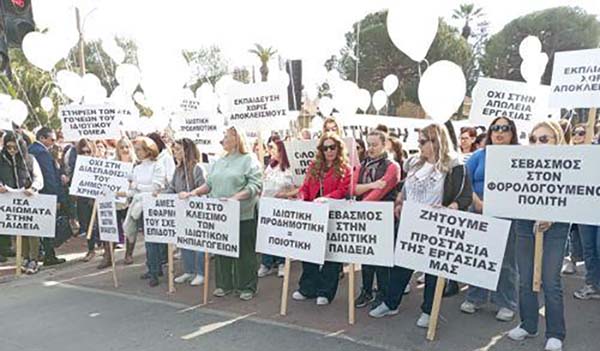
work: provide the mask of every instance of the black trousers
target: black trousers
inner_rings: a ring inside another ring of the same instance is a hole
[[[362,265],[361,269],[362,283],[362,290],[366,293],[372,295],[375,277],[376,277],[377,281],[377,286],[378,296],[386,296],[388,290],[389,282],[391,275],[391,268],[387,267],[368,265]]]
[[[335,297],[337,290],[339,278],[339,274],[342,268],[342,263],[330,262],[326,261],[322,266],[312,263],[302,262],[303,271],[299,283],[299,290],[301,294],[309,298],[326,297],[331,302]]]

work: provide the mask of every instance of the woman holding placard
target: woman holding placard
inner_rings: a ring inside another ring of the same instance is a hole
[[[420,156],[409,158],[405,164],[407,175],[402,191],[396,199],[395,216],[400,217],[403,201],[410,201],[433,206],[444,206],[452,209],[466,211],[472,202],[472,193],[471,184],[464,166],[460,164],[457,158],[452,158],[449,139],[444,127],[436,124],[432,124],[419,131],[419,140]],[[370,317],[378,318],[399,313],[399,308],[404,290],[409,283],[413,270],[396,266],[392,268],[389,288],[383,302],[369,313]],[[417,326],[424,328],[428,326],[434,298],[434,293],[438,277],[426,274],[425,281],[424,300],[421,306],[422,313],[417,322]]]
[[[388,136],[382,131],[375,130],[369,133],[367,140],[367,157],[361,163],[354,172],[354,195],[356,195],[358,201],[395,201],[398,192],[397,185],[400,180],[401,174],[399,165],[395,162],[389,159],[386,149],[386,143]],[[378,294],[385,297],[390,277],[390,268],[368,265],[362,265],[361,271],[363,284],[360,295],[355,302],[355,306],[358,308],[364,307],[374,300],[373,289],[373,281],[376,274],[377,278]]]
[[[178,193],[201,187],[205,182],[204,171],[200,165],[200,154],[194,142],[186,137],[175,141],[173,145],[173,152],[176,164],[176,168],[171,181],[164,193]],[[181,249],[184,273],[175,279],[175,283],[180,284],[188,282],[193,286],[200,286],[204,281],[204,252],[192,251],[194,250]]]
[[[15,133],[8,131],[3,137],[3,147],[0,153],[0,194],[8,192],[8,188],[15,189],[21,189],[28,197],[34,194],[44,187],[44,181],[41,169],[35,158],[29,155],[26,143],[23,139],[19,139]],[[20,268],[28,274],[34,274],[38,272],[38,265],[37,261],[39,254],[40,239],[37,237],[24,237],[22,240],[23,246],[22,251],[23,261]]]
[[[569,226],[567,223],[555,223],[543,221],[517,220],[515,225],[517,237],[517,261],[519,273],[519,309],[521,322],[519,326],[511,330],[508,334],[509,339],[518,341],[537,336],[539,315],[538,293],[533,291],[534,260],[535,248],[535,232],[543,232],[543,247],[542,270],[541,275],[545,306],[546,334],[547,340],[545,350],[552,351],[562,350],[562,343],[566,334],[561,276],[561,269],[565,245],[567,239]],[[544,121],[535,125],[530,135],[530,144],[536,146],[565,145],[563,133],[559,124],[553,121]]]
[[[304,181],[298,193],[298,198],[304,201],[324,202],[328,199],[344,199],[349,189],[351,178],[351,169],[347,159],[345,146],[339,135],[333,132],[327,132],[322,135],[319,141],[315,158],[308,167]],[[320,268],[318,264],[302,262],[303,271],[299,283],[299,289],[292,294],[293,300],[303,300],[316,298],[316,305],[327,305],[332,301],[336,294],[340,272],[342,267],[341,263],[326,261]]]
[[[138,162],[135,154],[133,145],[128,137],[123,137],[117,141],[115,151],[115,160],[117,161],[136,164]],[[124,234],[123,224],[128,210],[129,202],[121,203],[123,202],[116,202],[117,216],[117,222],[119,233],[120,242]],[[133,264],[133,254],[135,243],[131,243],[128,239],[125,238],[125,248],[126,246],[124,261],[123,261],[125,265]]]
[[[143,226],[142,216],[143,204],[143,195],[150,194],[161,191],[164,187],[164,182],[166,178],[165,172],[161,163],[157,162],[157,158],[159,154],[158,148],[155,142],[151,139],[147,137],[139,137],[135,139],[134,147],[135,153],[139,163],[134,167],[130,182],[129,190],[126,192],[120,192],[118,196],[126,196],[132,200],[123,224],[125,234],[130,243],[134,244],[136,240],[139,226]],[[148,279],[151,287],[156,287],[159,283],[158,277],[162,275],[161,259],[160,254],[162,244],[145,242],[146,254],[146,264],[149,271],[142,275],[140,279]]]
[[[229,127],[226,132],[222,144],[225,155],[215,162],[205,184],[189,192],[181,192],[179,197],[199,196],[207,194],[210,198],[229,199],[240,201],[240,236],[239,259],[216,255],[215,262],[216,289],[213,293],[214,296],[222,297],[235,291],[239,291],[241,300],[252,300],[257,291],[258,275],[257,277],[258,261],[255,251],[257,222],[256,215],[256,206],[262,185],[262,178],[261,166],[256,159],[248,150],[244,134],[235,127]]]
[[[87,198],[79,196],[76,201],[77,215],[80,226],[80,235],[85,235],[89,227],[92,215],[94,203],[94,199]],[[76,156],[95,157],[97,154],[96,143],[88,139],[84,138],[78,141],[76,145]],[[84,262],[88,262],[95,257],[95,245],[99,235],[96,222],[95,224],[94,222],[91,237],[87,241],[87,247],[88,251],[82,260]]]
[[[293,182],[293,177],[291,171],[284,144],[279,137],[274,137],[268,144],[268,149],[270,156],[270,162],[264,173],[262,193],[261,196],[266,197],[272,197],[286,199],[295,189]],[[266,254],[262,254],[262,258],[260,267],[258,271],[258,277],[264,277],[276,271],[279,277],[284,277],[284,258]]]
[[[470,314],[474,313],[489,300],[498,308],[496,319],[500,321],[513,321],[517,307],[517,266],[515,252],[516,237],[514,221],[510,229],[499,279],[496,292],[473,286],[469,287],[465,300],[460,307],[462,312]],[[473,201],[472,212],[481,214],[483,209],[483,200],[485,181],[485,171],[486,149],[484,148],[475,152],[466,163],[466,167],[473,186]],[[515,123],[507,117],[498,117],[491,122],[485,145],[518,145],[518,133]]]

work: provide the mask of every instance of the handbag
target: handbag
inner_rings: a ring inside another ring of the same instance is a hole
[[[57,248],[61,246],[64,243],[71,237],[73,232],[70,224],[69,217],[65,215],[58,215],[56,219],[55,230],[54,247]]]

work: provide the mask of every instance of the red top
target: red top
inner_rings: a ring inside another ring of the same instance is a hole
[[[312,201],[319,197],[323,197],[335,199],[344,199],[350,187],[351,171],[350,167],[346,166],[343,177],[341,178],[336,175],[334,168],[330,168],[321,181],[311,176],[310,172],[314,165],[312,162],[308,168],[302,185],[299,190],[298,195],[299,198],[305,201]],[[322,194],[319,196],[319,192],[322,185]]]
[[[363,193],[361,201],[379,201],[386,195],[394,188],[395,188],[400,181],[401,176],[400,167],[396,162],[390,162],[383,177],[380,179],[386,182],[386,186],[382,189],[373,189]],[[355,170],[353,180],[353,185],[351,191],[355,195],[356,187],[358,183],[361,167],[362,166],[358,165]]]

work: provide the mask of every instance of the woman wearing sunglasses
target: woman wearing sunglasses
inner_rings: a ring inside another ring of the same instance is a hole
[[[298,198],[304,201],[325,202],[327,198],[336,199],[342,199],[346,197],[351,179],[351,171],[346,154],[345,146],[338,134],[334,132],[326,132],[320,137],[315,158],[308,167],[304,181],[298,193]],[[342,267],[341,263],[326,261],[321,267],[317,264],[302,262],[303,271],[299,283],[299,289],[292,294],[293,300],[303,300],[316,298],[316,305],[327,305],[333,300],[336,294],[340,272]]]
[[[490,300],[497,310],[496,319],[500,321],[513,321],[517,307],[517,266],[515,252],[516,237],[514,221],[511,225],[498,284],[496,292],[474,286],[469,287],[465,300],[460,307],[461,311],[468,314],[473,314]],[[473,154],[466,163],[467,170],[473,185],[473,205],[471,209],[473,213],[482,213],[484,200],[485,171],[486,151],[485,147]],[[518,133],[514,122],[505,116],[494,119],[489,127],[485,145],[503,146],[518,145]]]
[[[225,155],[215,162],[207,178],[207,182],[190,192],[182,192],[178,194],[180,198],[205,195],[212,198],[230,199],[240,201],[239,252],[239,258],[234,258],[217,255],[215,259],[215,270],[216,288],[212,295],[218,297],[223,297],[233,292],[238,292],[241,300],[247,301],[252,299],[257,292],[258,275],[257,277],[258,261],[255,251],[257,222],[256,215],[256,207],[262,184],[262,177],[261,166],[258,161],[250,152],[246,143],[244,133],[235,127],[231,127],[226,131],[222,144]]]
[[[419,140],[420,155],[407,160],[405,167],[407,171],[407,176],[402,191],[396,199],[395,216],[399,218],[404,200],[431,206],[442,206],[457,210],[466,211],[471,204],[472,200],[471,184],[464,166],[460,164],[459,160],[451,155],[449,138],[444,127],[433,124],[426,127],[419,132]],[[370,311],[369,315],[374,318],[379,318],[399,313],[399,306],[401,302],[403,293],[411,278],[413,270],[407,268],[395,266],[391,271],[388,290],[386,296],[379,306]],[[426,328],[429,323],[437,277],[426,273],[425,281],[424,300],[421,306],[422,313],[417,322],[418,327]]]
[[[562,350],[562,343],[566,334],[561,276],[560,274],[569,227],[568,223],[556,223],[544,221],[517,220],[515,224],[517,239],[517,261],[519,273],[519,310],[521,324],[508,332],[508,337],[513,340],[518,341],[537,336],[538,332],[539,312],[538,293],[534,292],[532,288],[534,263],[535,231],[543,231],[542,289],[544,294],[546,330],[546,343],[545,350],[550,351]],[[540,146],[565,145],[562,129],[559,124],[553,121],[545,121],[535,125],[530,135],[530,146]]]

